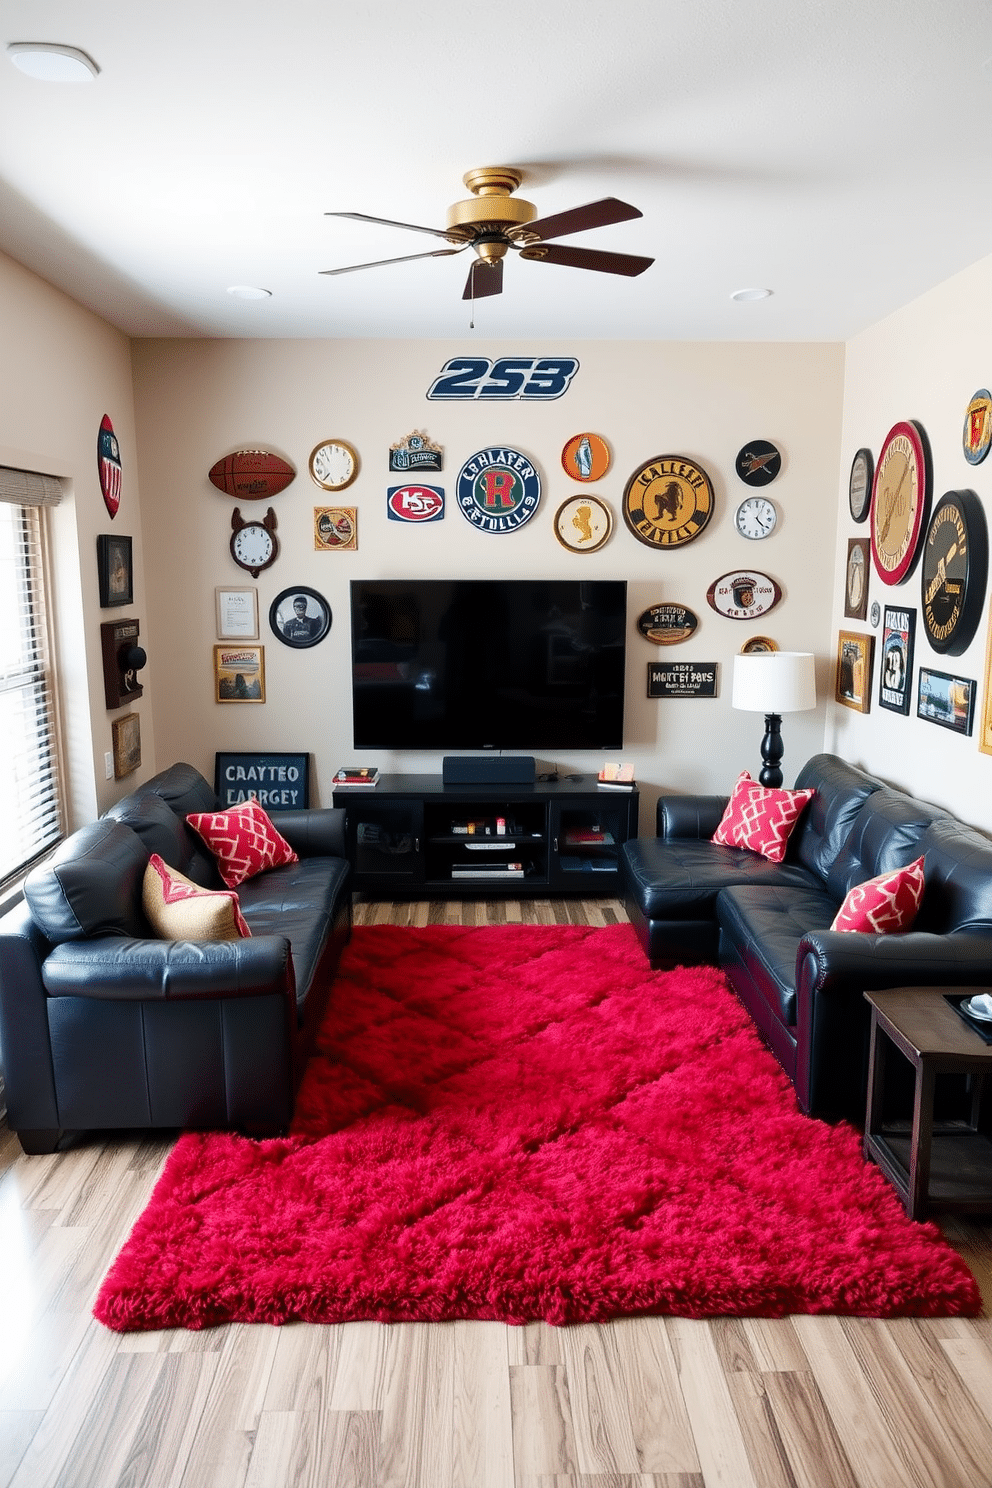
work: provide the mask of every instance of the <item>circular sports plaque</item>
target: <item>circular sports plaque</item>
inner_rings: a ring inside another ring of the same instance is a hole
[[[468,521],[484,532],[496,534],[514,531],[526,523],[536,512],[541,497],[541,482],[536,470],[527,457],[512,448],[496,446],[478,452],[465,462],[458,476],[456,491],[457,505]]]
[[[872,452],[867,448],[861,448],[856,453],[852,462],[849,480],[849,505],[852,518],[858,525],[866,520],[870,509],[874,469]]]
[[[985,388],[976,391],[969,403],[965,417],[962,437],[963,449],[966,460],[971,464],[977,465],[983,461],[988,453],[992,439],[992,396]]]
[[[763,486],[772,482],[781,470],[782,456],[776,446],[767,440],[757,439],[749,442],[736,454],[735,469],[740,479],[751,486]]]
[[[644,463],[630,478],[624,490],[622,509],[626,525],[638,540],[653,548],[671,548],[681,546],[697,538],[712,517],[714,502],[712,483],[706,472],[692,461],[678,455],[663,455]]]
[[[638,631],[644,638],[656,645],[674,645],[689,639],[696,631],[699,621],[694,612],[682,605],[671,603],[659,603],[642,612],[636,622]]]
[[[717,613],[734,620],[751,620],[767,613],[782,599],[782,592],[777,582],[765,574],[752,570],[731,572],[723,575],[712,583],[707,592],[707,601]]]
[[[984,599],[988,564],[988,542],[986,518],[981,502],[973,491],[963,490],[946,493],[934,510],[923,547],[921,566],[921,596],[923,623],[930,646],[940,654],[960,655],[967,648],[977,629]]]
[[[567,442],[562,451],[561,460],[565,472],[573,479],[585,482],[599,480],[607,471],[610,464],[610,451],[604,439],[594,433],[582,433],[575,436]]]
[[[587,553],[595,551],[606,544],[612,532],[613,518],[609,508],[603,501],[593,496],[584,494],[568,499],[559,507],[555,515],[555,533],[559,542],[571,551]]]
[[[882,445],[874,477],[870,522],[872,558],[880,578],[887,586],[902,583],[909,577],[918,554],[921,535],[929,514],[931,482],[929,452],[922,427],[913,421],[904,421],[893,426]]]

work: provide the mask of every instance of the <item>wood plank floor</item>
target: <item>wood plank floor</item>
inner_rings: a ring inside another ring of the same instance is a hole
[[[95,1140],[55,1156],[24,1158],[14,1137],[0,1130],[0,1328],[0,1488],[574,1488],[948,1488],[992,1488],[992,1319],[871,1321],[833,1317],[711,1321],[658,1318],[562,1329],[469,1322],[437,1325],[230,1326],[199,1333],[111,1334],[89,1315],[100,1280],[149,1194],[171,1144],[160,1140]],[[356,923],[612,923],[625,916],[616,900],[356,905]],[[944,1227],[992,1300],[992,1223],[958,1220]]]

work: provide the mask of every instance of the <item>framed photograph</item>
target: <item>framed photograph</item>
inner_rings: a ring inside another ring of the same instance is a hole
[[[966,679],[920,666],[917,705],[917,716],[967,736],[971,735],[973,724],[975,684],[974,679]]]
[[[992,754],[992,607],[990,607],[984,671],[984,687],[983,710],[978,745],[980,751],[987,754]]]
[[[134,772],[141,764],[140,718],[137,713],[129,713],[113,721],[112,728],[114,779],[121,779]]]
[[[838,639],[837,664],[835,690],[836,701],[860,713],[868,713],[870,709],[871,675],[873,663],[875,639],[873,635],[840,631]]]
[[[218,639],[259,639],[257,591],[252,588],[233,588],[219,587],[215,589],[216,609],[216,634]]]
[[[312,588],[299,585],[283,590],[273,601],[269,613],[270,627],[277,638],[286,645],[300,649],[316,645],[326,636],[330,628],[332,617],[330,608],[325,598]]]
[[[916,615],[916,610],[886,605],[884,615],[878,698],[879,706],[904,715],[909,715],[910,706]]]
[[[337,551],[356,550],[358,546],[357,529],[357,507],[315,507],[314,512],[314,546],[316,551]]]
[[[864,621],[867,614],[870,543],[867,538],[849,539],[845,575],[845,617]]]
[[[215,790],[223,809],[238,804],[254,797],[267,811],[303,809],[309,805],[309,755],[293,753],[232,753],[216,752],[215,757]]]
[[[132,604],[133,598],[132,540],[129,536],[102,534],[97,536],[97,546],[100,606],[106,608]]]
[[[265,703],[264,648],[258,645],[245,645],[239,646],[217,645],[213,647],[214,657],[215,701],[219,703]]]

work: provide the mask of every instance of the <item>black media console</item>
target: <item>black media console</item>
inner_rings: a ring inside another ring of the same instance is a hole
[[[618,847],[637,833],[638,793],[598,787],[595,776],[524,785],[475,783],[445,784],[438,775],[381,775],[376,788],[350,787],[334,790],[333,805],[346,809],[348,853],[354,872],[353,888],[377,898],[446,897],[474,894],[522,897],[544,894],[578,893],[588,896],[610,896],[618,891]]]

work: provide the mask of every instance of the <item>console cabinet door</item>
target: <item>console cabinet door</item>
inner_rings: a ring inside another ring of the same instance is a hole
[[[564,891],[580,891],[586,895],[613,894],[617,890],[620,846],[637,831],[637,795],[608,795],[605,791],[594,796],[574,797],[553,803],[551,813],[551,850],[549,856],[553,886]]]
[[[361,890],[378,890],[388,893],[391,886],[402,892],[421,883],[424,875],[423,838],[423,803],[419,800],[373,799],[371,795],[354,802],[350,799],[346,802],[349,855],[353,867],[355,888]]]

